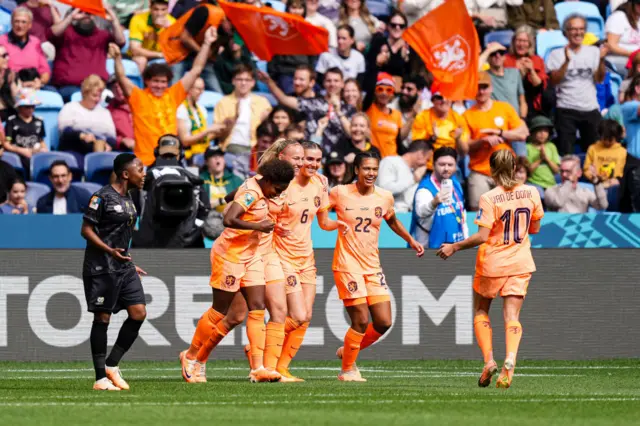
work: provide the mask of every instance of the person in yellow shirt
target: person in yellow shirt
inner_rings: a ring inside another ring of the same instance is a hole
[[[168,0],[152,0],[149,10],[135,14],[132,18],[129,25],[129,38],[130,42],[129,55],[133,61],[137,64],[142,74],[149,60],[165,58],[158,43],[158,34],[166,28],[170,26],[175,22],[175,18],[170,15],[168,9]]]
[[[610,209],[615,211],[617,204],[617,192],[626,162],[627,151],[619,142],[623,136],[623,127],[615,120],[608,119],[602,121],[599,126],[599,130],[600,140],[589,146],[584,164],[584,175],[589,180],[599,180],[607,191],[609,201]]]
[[[468,151],[469,132],[465,121],[461,115],[451,109],[451,101],[445,98],[440,92],[437,91],[432,94],[432,99],[433,107],[418,114],[412,126],[412,137],[414,140],[427,139],[432,139],[434,151],[442,147],[449,147],[457,150],[459,156],[465,156]],[[428,170],[433,170],[433,164],[431,158],[427,165]]]

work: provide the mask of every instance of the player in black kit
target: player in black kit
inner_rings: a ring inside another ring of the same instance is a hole
[[[83,278],[88,311],[95,313],[90,338],[91,349],[96,376],[93,390],[128,390],[129,386],[120,374],[118,363],[137,338],[139,330],[146,316],[146,304],[140,276],[146,274],[143,270],[134,265],[128,252],[137,216],[134,204],[128,193],[130,189],[143,187],[145,174],[142,162],[132,154],[124,153],[117,156],[114,161],[115,182],[102,188],[93,195],[84,215],[81,234],[87,241],[83,269]],[[127,309],[128,317],[122,326],[110,355],[106,358],[107,346],[107,331],[111,315],[123,309]]]

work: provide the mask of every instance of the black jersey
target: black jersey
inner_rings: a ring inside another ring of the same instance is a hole
[[[125,250],[122,254],[126,256],[130,245],[137,216],[137,211],[131,198],[127,195],[121,196],[110,184],[102,188],[92,196],[84,215],[84,220],[93,225],[96,233],[107,246],[114,248],[121,248]],[[107,253],[87,242],[83,268],[83,274],[95,275],[115,272],[134,267],[132,262],[120,262]]]

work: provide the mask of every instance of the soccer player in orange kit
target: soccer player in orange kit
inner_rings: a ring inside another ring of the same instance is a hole
[[[517,183],[514,176],[516,164],[514,155],[509,150],[500,150],[493,153],[490,158],[491,175],[498,186],[481,196],[478,213],[475,222],[479,227],[478,232],[463,241],[452,244],[443,244],[436,254],[445,260],[458,251],[480,246],[477,254],[476,269],[473,286],[474,292],[474,326],[476,338],[483,354],[485,365],[478,383],[479,387],[488,387],[498,367],[493,357],[492,338],[492,330],[488,313],[492,301],[498,294],[504,298],[503,312],[506,338],[506,358],[501,372],[496,384],[497,388],[509,388],[513,377],[517,353],[522,334],[522,327],[519,321],[519,315],[532,273],[536,270],[531,251],[529,235],[538,233],[540,229],[540,222],[544,214],[539,192],[533,187]]]
[[[351,184],[334,187],[330,192],[329,199],[330,206],[335,208],[338,219],[348,225],[348,231],[339,233],[332,266],[337,289],[351,320],[351,326],[344,337],[344,346],[338,350],[338,356],[342,358],[342,370],[337,379],[343,381],[350,381],[365,382],[355,364],[359,351],[376,342],[391,326],[391,308],[389,292],[380,263],[378,245],[380,228],[383,218],[394,232],[405,240],[421,257],[424,253],[424,247],[413,239],[395,215],[393,194],[375,186],[380,160],[376,153],[364,152],[356,155],[354,165],[357,181]],[[371,313],[372,323],[368,322]]]

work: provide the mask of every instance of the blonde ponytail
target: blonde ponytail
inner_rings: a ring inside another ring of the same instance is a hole
[[[510,190],[519,184],[515,178],[515,170],[516,160],[514,154],[509,150],[503,149],[495,152],[491,155],[490,160],[491,175],[497,185],[502,187],[507,190]]]
[[[278,158],[279,154],[283,152],[286,148],[292,145],[299,144],[299,142],[295,140],[282,138],[277,140],[266,150],[265,150],[260,159],[258,166],[261,166],[267,162]]]

